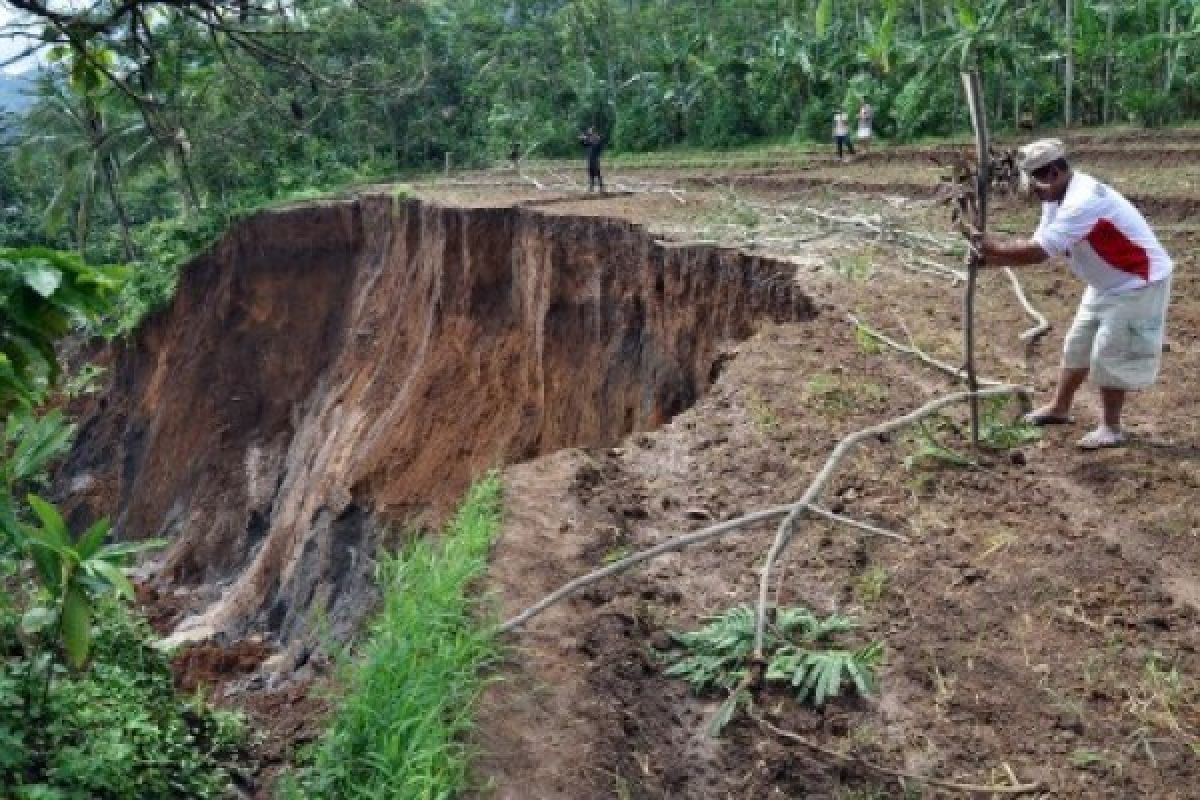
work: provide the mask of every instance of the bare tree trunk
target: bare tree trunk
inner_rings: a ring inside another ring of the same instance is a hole
[[[1164,37],[1162,49],[1160,54],[1162,74],[1163,74],[1165,84],[1168,67],[1167,63],[1169,59],[1169,50],[1170,46],[1169,42],[1164,39],[1167,32],[1167,9],[1169,0],[1160,0],[1159,7],[1159,16],[1158,33]]]
[[[76,213],[76,234],[78,251],[81,259],[86,261],[87,257],[86,249],[90,231],[90,213],[94,189],[95,176],[94,171],[85,178]]]
[[[1072,127],[1073,84],[1074,74],[1074,56],[1073,52],[1074,38],[1074,5],[1073,0],[1066,0],[1064,25],[1066,33],[1066,54],[1064,79],[1065,91],[1064,126],[1068,128]]]
[[[1170,93],[1178,54],[1178,50],[1177,46],[1173,46],[1175,36],[1177,32],[1177,24],[1176,9],[1171,7],[1169,17],[1169,23],[1166,60],[1166,65],[1163,92],[1165,96]]]
[[[103,168],[105,181],[108,193],[120,226],[126,260],[131,261],[135,260],[135,253],[130,232],[130,226],[126,210],[120,198],[118,187],[118,170],[111,156],[103,159]]]
[[[993,87],[994,112],[993,125],[998,128],[1002,126],[1004,103],[1004,84],[998,73]]]
[[[918,15],[920,32],[923,39],[928,35],[926,12],[925,4],[924,0],[918,0]]]
[[[179,172],[183,215],[189,218],[199,205],[197,192],[192,178],[188,160],[181,147],[175,146],[172,151],[177,168]]]
[[[1102,124],[1107,125],[1111,123],[1111,78],[1114,56],[1113,43],[1115,23],[1116,6],[1114,2],[1110,2],[1107,11],[1106,38],[1103,95]]]

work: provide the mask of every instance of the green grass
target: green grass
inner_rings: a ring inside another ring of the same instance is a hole
[[[0,797],[21,800],[66,800],[76,798],[134,798],[154,800],[183,797],[204,800],[230,797],[232,772],[244,763],[245,724],[240,715],[211,708],[202,699],[177,696],[167,656],[155,646],[155,638],[148,625],[113,598],[104,598],[94,609],[91,661],[86,669],[74,672],[41,656],[18,653],[18,642],[28,642],[19,611],[11,607],[0,610]],[[47,669],[53,678],[46,684]]]
[[[456,797],[468,784],[471,749],[463,740],[472,727],[474,707],[485,682],[484,671],[497,658],[498,646],[470,588],[486,569],[489,548],[501,520],[501,483],[493,473],[471,488],[442,537],[421,537],[399,554],[382,558],[378,574],[384,604],[346,678],[346,692],[331,726],[317,746],[310,766],[282,792],[288,797],[429,800]]]
[[[886,591],[889,576],[887,570],[882,565],[873,565],[858,576],[854,583],[854,592],[856,597],[864,607],[869,607],[877,604],[881,599]]]

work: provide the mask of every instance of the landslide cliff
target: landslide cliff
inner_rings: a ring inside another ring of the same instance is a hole
[[[176,299],[112,355],[111,387],[84,421],[64,478],[87,513],[110,515],[123,538],[164,537],[171,543],[146,572],[156,589],[184,599],[180,631],[199,635],[263,630],[285,641],[308,629],[320,613],[339,637],[351,631],[369,605],[374,551],[438,519],[480,472],[564,448],[610,445],[631,432],[656,427],[691,405],[715,379],[731,344],[750,335],[760,320],[793,321],[815,315],[813,304],[794,286],[791,265],[707,246],[664,246],[634,223],[549,214],[529,208],[460,209],[377,193],[343,201],[263,212],[235,226],[219,243],[184,269]]]

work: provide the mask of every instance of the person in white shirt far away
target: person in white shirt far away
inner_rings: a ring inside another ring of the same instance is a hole
[[[1041,263],[1052,257],[1067,257],[1072,272],[1087,285],[1066,340],[1058,384],[1052,401],[1025,416],[1029,422],[1040,425],[1068,423],[1075,393],[1089,377],[1099,390],[1103,409],[1102,423],[1077,442],[1084,450],[1118,446],[1125,441],[1120,419],[1128,392],[1152,386],[1159,370],[1173,263],[1140,212],[1116,190],[1071,167],[1062,141],[1044,138],[1020,148],[1017,160],[1019,169],[1042,204],[1041,222],[1029,240],[1002,239],[966,228],[965,232],[987,266],[1023,266]]]
[[[861,105],[858,114],[858,126],[856,138],[861,149],[866,153],[872,137],[873,119],[873,110],[869,103],[864,100]]]
[[[838,159],[843,161],[843,149],[848,150],[849,154],[854,156],[855,152],[853,143],[849,137],[849,126],[848,115],[843,111],[840,110],[834,113],[834,135]]]

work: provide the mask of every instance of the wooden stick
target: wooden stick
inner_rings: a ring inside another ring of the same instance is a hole
[[[976,215],[975,226],[980,233],[986,232],[987,214],[987,193],[990,180],[988,134],[983,91],[978,71],[971,71],[961,75],[967,98],[977,151],[977,162],[975,196]],[[974,247],[967,247],[967,282],[964,295],[964,356],[968,389],[974,393],[978,387],[975,369],[974,346],[974,304],[978,270],[981,259]],[[979,414],[978,399],[973,396],[970,400],[970,427],[972,448],[979,449]]]
[[[756,512],[671,539],[654,547],[638,552],[604,567],[574,579],[501,625],[496,632],[504,633],[519,627],[551,606],[608,577],[624,572],[637,565],[663,554],[681,550],[691,545],[714,539],[754,524],[784,516],[796,510],[797,504],[787,504]],[[852,519],[816,506],[811,506],[807,510],[832,521],[846,524],[872,534],[886,537],[909,543],[908,537]]]

